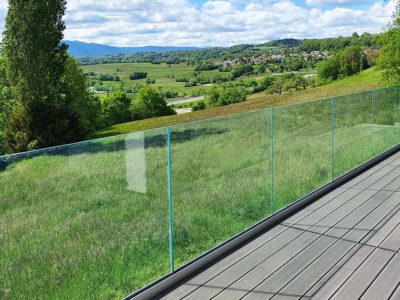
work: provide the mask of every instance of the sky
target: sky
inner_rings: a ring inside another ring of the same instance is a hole
[[[65,19],[66,23],[65,39],[119,46],[191,46],[200,47],[229,46],[237,44],[259,44],[270,40],[284,38],[313,38],[347,36],[355,32],[361,33],[366,32],[374,33],[381,32],[389,22],[395,6],[395,0],[380,1],[364,0],[216,0],[68,0]],[[7,11],[7,0],[0,0],[0,31],[4,31],[4,21]]]

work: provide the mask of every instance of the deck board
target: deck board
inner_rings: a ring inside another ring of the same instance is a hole
[[[390,157],[314,202],[258,237],[167,292],[161,299],[288,299],[369,299],[400,299],[400,152]]]
[[[359,299],[365,291],[375,279],[390,260],[394,255],[394,253],[386,250],[376,249],[374,251],[364,262],[347,280],[336,292],[332,298],[333,299]]]
[[[365,300],[384,299],[389,299],[391,295],[394,291],[400,282],[400,254],[396,254],[390,262],[372,284],[365,292],[361,298]]]

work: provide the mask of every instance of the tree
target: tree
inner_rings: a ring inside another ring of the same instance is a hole
[[[367,57],[362,47],[356,46],[349,46],[344,50],[335,55],[324,62],[320,63],[318,67],[318,74],[320,79],[324,80],[328,79],[335,80],[340,77],[344,77],[356,74],[368,67]]]
[[[14,101],[12,100],[12,96],[6,76],[5,67],[5,62],[4,58],[0,56],[0,154],[6,154],[6,145],[4,142],[4,138],[5,130],[7,126],[12,110]]]
[[[382,45],[381,51],[380,55],[378,59],[378,66],[385,71],[383,71],[383,77],[384,81],[388,84],[400,84],[400,0],[396,7],[392,22],[389,26],[387,31],[381,36],[380,41]]]
[[[50,146],[79,140],[84,134],[79,121],[79,117],[74,110],[70,99],[66,95],[66,90],[62,80],[68,59],[67,46],[61,43],[65,26],[63,19],[66,7],[66,0],[43,1],[29,0],[24,1],[16,0],[9,0],[9,4],[3,41],[7,80],[11,88],[13,96],[18,103],[13,110],[5,132],[4,138],[9,151],[22,151],[40,147]]]
[[[104,99],[103,104],[103,113],[104,117],[105,125],[112,125],[127,122],[131,120],[131,115],[130,110],[131,100],[128,96],[126,92],[122,91],[117,91],[108,95],[106,99]]]
[[[132,102],[131,108],[133,120],[137,120],[144,119],[154,117],[170,115],[176,114],[175,110],[171,107],[167,105],[165,98],[153,88],[149,86],[145,86],[140,88],[135,98]]]
[[[276,94],[274,93],[282,94],[282,93],[284,86],[284,80],[283,80],[280,75],[277,79],[275,79],[273,83],[268,90],[270,94]]]
[[[79,64],[71,56],[66,63],[66,68],[63,76],[61,80],[65,90],[65,95],[67,102],[72,103],[72,110],[78,115],[81,128],[85,135],[99,128],[102,124],[101,120],[102,108],[100,99],[88,91],[86,84],[86,77]]]
[[[307,87],[308,83],[306,79],[303,75],[299,74],[300,75],[296,75],[293,80],[294,80],[295,89],[298,90],[300,86],[304,91]]]

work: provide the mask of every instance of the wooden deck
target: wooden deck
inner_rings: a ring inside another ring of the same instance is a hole
[[[400,299],[400,153],[397,153],[359,176],[331,192],[242,247],[173,289],[164,295],[162,299]]]

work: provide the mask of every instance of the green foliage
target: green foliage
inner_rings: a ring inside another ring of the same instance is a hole
[[[100,74],[96,76],[97,79],[103,81],[120,81],[120,77],[118,75],[114,74]]]
[[[154,89],[148,86],[140,88],[135,98],[132,102],[131,108],[133,120],[137,120],[155,117],[161,116],[172,115],[176,114],[175,110],[169,106],[167,104],[164,97]]]
[[[146,84],[155,84],[156,83],[156,79],[147,78],[146,80]]]
[[[353,33],[353,35],[349,37],[328,38],[322,39],[312,39],[304,40],[301,47],[304,51],[308,52],[313,51],[330,51],[337,52],[343,50],[350,46],[374,47],[378,47],[378,35],[374,35],[367,33],[363,33],[360,37],[357,33]]]
[[[378,66],[385,71],[383,71],[383,77],[384,81],[388,84],[400,84],[400,2],[398,2],[394,15],[393,20],[388,29],[381,37],[380,41],[382,45],[381,53],[378,59]]]
[[[196,102],[191,105],[192,111],[197,111],[206,109],[207,107],[206,103],[203,101],[199,101],[197,102]]]
[[[365,69],[369,67],[366,54],[364,52],[363,48],[356,46],[350,46],[336,55],[330,58],[324,62],[319,65],[318,70],[319,78],[323,80],[329,79],[336,80],[336,79],[356,74]]]
[[[246,91],[242,88],[238,87],[222,88],[214,87],[210,92],[210,93],[208,101],[208,106],[210,107],[214,107],[223,106],[235,103],[242,102],[246,100]]]
[[[12,110],[14,103],[12,99],[12,94],[6,77],[5,62],[4,58],[0,56],[0,154],[6,153],[6,145],[4,142],[4,132],[7,126]]]
[[[131,81],[132,80],[138,80],[142,79],[147,78],[147,72],[134,72],[132,73],[131,73],[129,77]]]
[[[195,71],[197,72],[202,71],[210,71],[215,70],[219,68],[217,65],[209,64],[200,64],[195,67]]]
[[[249,64],[244,64],[246,65],[240,65],[234,68],[233,67],[232,74],[233,78],[237,78],[243,75],[251,75],[254,71],[253,66]]]
[[[69,58],[66,63],[65,72],[61,80],[65,90],[65,96],[68,103],[72,103],[72,107],[74,111],[79,117],[80,125],[85,136],[86,135],[102,126],[101,117],[102,113],[101,108],[101,103],[99,98],[91,94],[87,89],[85,75],[78,62],[73,58]]]
[[[324,62],[319,64],[318,69],[318,75],[320,79],[328,79],[335,80],[339,78],[340,70],[340,65],[339,56],[335,55]]]
[[[130,110],[131,100],[125,91],[117,91],[110,94],[104,99],[103,104],[103,111],[104,121],[106,125],[110,125],[127,122],[131,120],[131,115]]]
[[[75,112],[73,104],[68,96],[69,92],[68,87],[62,79],[66,70],[66,64],[68,59],[67,46],[61,42],[65,28],[63,17],[66,7],[66,1],[62,0],[46,1],[27,0],[27,1],[10,0],[6,22],[6,29],[3,36],[4,52],[7,79],[14,97],[19,103],[14,109],[4,133],[4,139],[9,151],[22,151],[76,141],[82,138],[86,132],[79,122],[79,115]]]
[[[271,94],[282,94],[284,87],[285,82],[281,75],[273,81],[272,85],[268,88],[268,92]]]

